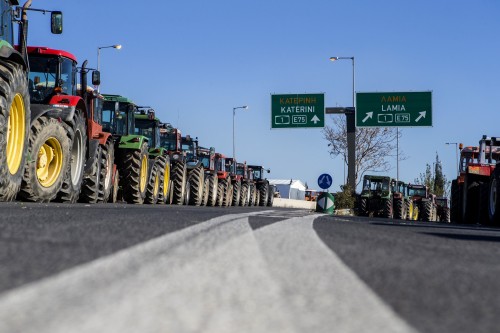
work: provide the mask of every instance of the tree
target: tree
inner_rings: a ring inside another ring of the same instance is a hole
[[[356,186],[362,179],[364,174],[368,172],[384,172],[390,170],[390,164],[387,158],[396,156],[396,142],[398,131],[394,129],[376,127],[372,128],[356,128],[355,141],[356,146],[355,169],[355,174]],[[334,156],[340,156],[344,159],[344,163],[347,163],[347,135],[346,118],[342,116],[333,117],[333,127],[326,126],[323,130],[323,137],[329,142],[330,154]],[[399,160],[405,159],[401,151]],[[401,131],[398,136],[401,137]]]
[[[436,154],[436,160],[434,164],[434,170],[432,170],[430,164],[426,164],[426,169],[425,173],[421,173],[418,179],[414,179],[416,183],[426,185],[429,189],[430,193],[434,194],[437,196],[447,196],[451,182],[447,180],[446,176],[442,173],[442,164],[437,153]]]

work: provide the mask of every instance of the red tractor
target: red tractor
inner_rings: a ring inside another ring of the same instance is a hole
[[[218,183],[218,195],[217,206],[231,206],[233,198],[233,186],[230,173],[230,169],[226,169],[226,156],[220,153],[215,153],[215,165],[217,173]]]
[[[470,153],[464,152],[461,153],[461,172],[458,178],[452,182],[452,212],[458,208],[458,220],[455,222],[464,223],[472,223],[491,224],[495,223],[496,212],[495,208],[496,204],[496,186],[491,186],[495,181],[495,170],[497,162],[500,160],[500,138],[490,137],[483,135],[480,141],[478,147],[474,147]]]
[[[28,89],[30,94],[31,110],[31,134],[28,155],[35,158],[26,164],[21,191],[18,196],[22,199],[33,201],[49,201],[55,199],[62,201],[73,202],[77,201],[81,189],[87,139],[86,120],[86,104],[82,97],[77,95],[76,72],[76,58],[66,51],[50,49],[45,47],[28,47],[29,65]]]
[[[76,74],[78,71],[76,58],[69,52],[43,47],[28,47],[30,71],[29,76],[29,89],[32,107],[33,151],[38,151],[38,159],[25,172],[25,186],[21,194],[24,199],[48,201],[54,199],[63,202],[74,202],[78,201],[91,203],[106,202],[110,195],[113,182],[114,159],[114,143],[111,133],[102,130],[102,97],[87,87],[87,75],[86,60],[80,70],[81,88],[77,90]],[[60,137],[53,123],[61,119],[67,139]],[[99,85],[99,71],[93,71],[93,85]],[[57,140],[41,142],[46,136],[55,138]],[[49,115],[50,119],[38,116],[43,114]]]

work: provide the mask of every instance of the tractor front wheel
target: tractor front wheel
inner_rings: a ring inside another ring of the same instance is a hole
[[[102,189],[101,185],[102,173],[102,165],[101,146],[97,146],[97,148],[93,153],[93,157],[89,159],[89,163],[88,169],[90,170],[83,180],[82,189],[80,196],[79,201],[85,203],[97,203],[100,196],[102,196]]]
[[[31,158],[27,161],[19,195],[20,199],[39,202],[48,202],[54,199],[61,188],[64,174],[69,167],[70,141],[67,135],[66,129],[58,120],[43,116],[35,120],[31,128],[31,135],[29,141],[29,145],[28,154]]]
[[[199,206],[202,204],[204,191],[204,169],[202,165],[200,165],[190,171],[189,175],[188,180],[190,184],[190,192],[189,205]]]

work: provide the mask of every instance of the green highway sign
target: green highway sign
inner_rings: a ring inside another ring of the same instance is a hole
[[[282,128],[323,128],[325,121],[324,94],[284,94],[280,95],[271,95],[271,129]]]
[[[356,127],[417,127],[432,126],[432,92],[428,91],[422,92],[408,92],[356,93]]]

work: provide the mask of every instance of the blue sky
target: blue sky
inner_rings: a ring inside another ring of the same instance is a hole
[[[34,0],[32,7],[64,11],[64,34],[51,36],[48,15],[30,12],[29,45],[47,46],[66,50],[75,54],[80,64],[87,58],[90,66],[97,67],[97,47],[122,43],[122,50],[108,49],[100,50],[101,92],[121,94],[141,104],[153,106],[161,119],[181,128],[183,133],[198,137],[202,145],[211,146],[228,155],[232,155],[232,108],[248,104],[248,111],[236,110],[236,156],[252,164],[261,164],[271,169],[268,178],[301,180],[316,189],[318,176],[325,172],[334,176],[334,192],[343,183],[344,169],[342,158],[331,158],[321,130],[315,129],[270,130],[270,95],[274,93],[325,93],[325,106],[352,106],[352,67],[350,61],[329,62],[331,56],[354,56],[356,60],[356,92],[433,91],[433,128],[404,128],[400,146],[408,158],[400,163],[400,179],[411,182],[425,171],[426,162],[432,165],[437,151],[443,164],[443,171],[449,180],[456,176],[455,146],[447,146],[444,142],[462,142],[467,145],[475,145],[483,134],[500,136],[498,95],[500,90],[500,46],[498,42],[500,2],[493,0],[463,1],[334,1],[330,0],[220,1],[170,1]],[[389,174],[396,177],[396,159]]]

